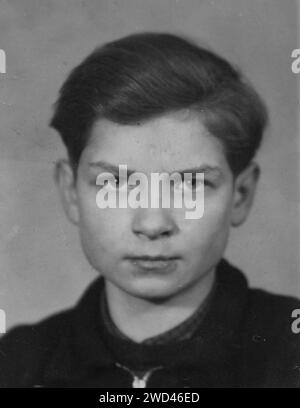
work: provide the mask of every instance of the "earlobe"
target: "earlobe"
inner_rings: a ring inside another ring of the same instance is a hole
[[[232,212],[231,219],[231,226],[238,226],[242,224],[246,219],[252,206],[255,194],[256,188],[260,173],[260,169],[256,163],[252,162],[242,173],[238,175],[234,183],[234,192]]]
[[[77,225],[79,221],[79,214],[77,200],[76,184],[73,170],[68,160],[64,159],[57,161],[56,163],[54,171],[54,177],[59,193],[62,204],[65,212],[68,218],[73,224]]]

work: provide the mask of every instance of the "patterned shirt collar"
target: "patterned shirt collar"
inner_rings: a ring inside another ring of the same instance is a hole
[[[208,295],[195,312],[187,319],[175,327],[158,335],[148,338],[141,342],[141,344],[148,345],[159,345],[185,340],[192,338],[200,326],[208,310],[212,300],[216,285],[216,279]],[[101,301],[100,310],[106,329],[114,336],[127,341],[134,342],[120,331],[112,320],[109,312],[106,294],[104,284],[103,289],[103,296],[101,296]]]

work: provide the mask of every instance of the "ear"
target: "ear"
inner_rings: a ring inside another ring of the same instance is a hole
[[[77,199],[76,181],[75,177],[74,172],[68,160],[62,159],[57,162],[55,166],[54,176],[55,182],[58,188],[59,193],[64,210],[68,218],[73,224],[77,225],[79,221],[79,213]]]
[[[242,224],[246,219],[251,208],[254,199],[256,188],[260,173],[260,169],[256,163],[252,162],[243,172],[238,175],[234,182],[234,191],[233,204],[231,218],[231,226],[238,226]]]

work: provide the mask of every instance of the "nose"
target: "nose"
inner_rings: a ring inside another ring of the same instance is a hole
[[[169,237],[176,233],[178,228],[174,219],[170,213],[167,209],[159,208],[149,208],[145,209],[139,208],[141,209],[135,209],[135,213],[132,222],[132,231],[137,235],[142,238],[147,238],[151,240],[162,238]]]

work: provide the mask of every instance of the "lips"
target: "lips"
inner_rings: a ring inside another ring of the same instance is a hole
[[[150,256],[146,255],[144,256],[134,256],[128,257],[128,258],[132,264],[136,266],[137,268],[142,269],[148,271],[152,271],[165,272],[169,271],[174,270],[177,264],[178,257],[158,256]]]

